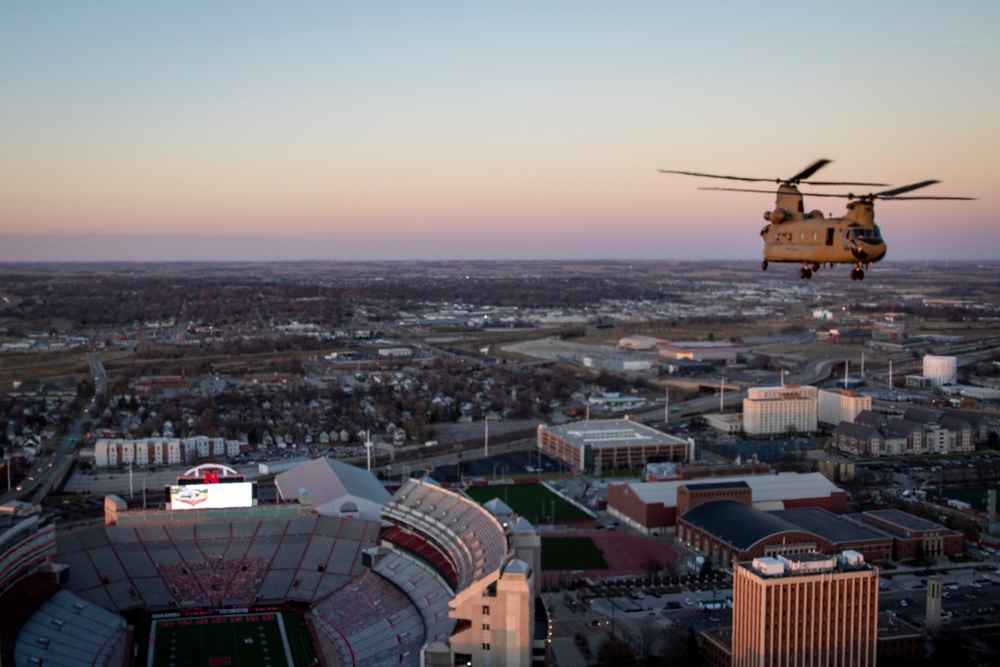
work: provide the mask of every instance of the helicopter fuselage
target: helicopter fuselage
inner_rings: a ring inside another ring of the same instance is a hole
[[[802,206],[802,196],[794,186],[783,185],[779,188],[775,209],[764,214],[769,223],[761,231],[764,247],[763,255],[765,262],[788,262],[806,265],[840,264],[868,265],[879,261],[885,256],[887,247],[875,222],[872,202],[863,200],[851,201],[846,216],[826,219],[820,211],[804,212]]]

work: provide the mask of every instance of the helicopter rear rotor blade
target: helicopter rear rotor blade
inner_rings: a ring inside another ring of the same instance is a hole
[[[787,182],[792,184],[801,182],[807,179],[819,170],[829,164],[832,161],[828,159],[818,159],[800,172],[788,180]]]

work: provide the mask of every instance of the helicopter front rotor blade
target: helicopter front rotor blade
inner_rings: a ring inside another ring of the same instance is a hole
[[[786,181],[791,184],[800,182],[808,178],[831,162],[829,159],[818,159],[796,175]]]
[[[894,197],[897,195],[919,189],[935,184],[940,182],[937,180],[928,180],[916,183],[905,186],[898,187],[893,189],[877,193],[873,196],[881,198]]]

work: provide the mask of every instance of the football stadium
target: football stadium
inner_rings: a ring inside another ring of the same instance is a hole
[[[409,479],[391,496],[369,472],[331,460],[319,459],[275,477],[280,502],[258,505],[254,486],[228,467],[209,464],[190,470],[165,490],[162,509],[131,509],[118,496],[105,497],[104,522],[56,531],[50,522],[28,508],[5,516],[0,541],[0,663],[20,665],[143,665],[147,667],[205,666],[366,665],[545,664],[549,626],[534,587],[540,560],[540,539],[528,521],[497,516],[475,502],[428,479]],[[365,516],[372,504],[381,506],[377,516]]]

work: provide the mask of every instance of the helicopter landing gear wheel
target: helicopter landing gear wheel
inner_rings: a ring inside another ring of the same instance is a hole
[[[801,279],[811,279],[812,275],[812,270],[808,267],[802,267],[799,273]]]
[[[821,267],[822,266],[818,263],[813,263],[812,266],[812,271],[818,271]]]
[[[768,266],[768,262],[767,260],[763,260],[761,264],[761,269],[765,271],[767,270]]]
[[[860,281],[864,279],[864,271],[859,267],[855,267],[851,272],[851,279],[854,280]]]

